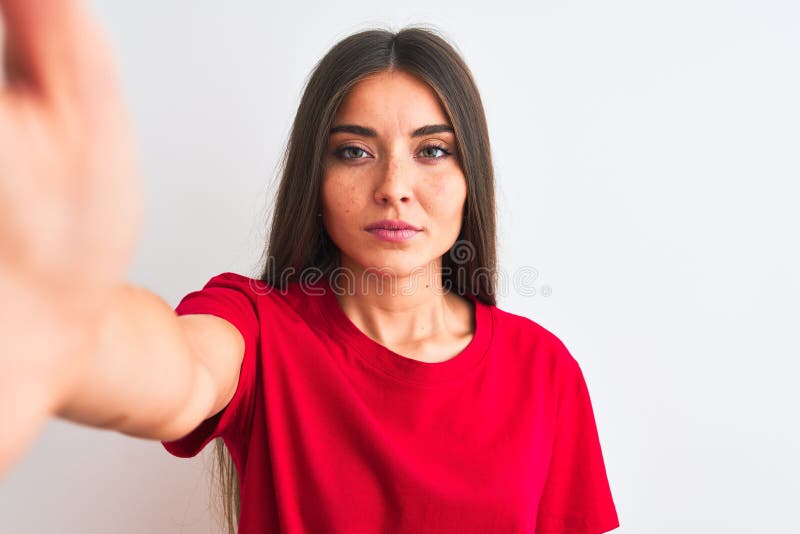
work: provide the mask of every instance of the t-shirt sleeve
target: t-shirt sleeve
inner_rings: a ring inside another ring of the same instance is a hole
[[[190,293],[183,298],[175,309],[177,315],[210,314],[226,320],[236,327],[244,337],[245,351],[237,388],[229,404],[218,413],[204,421],[186,436],[171,442],[161,441],[164,448],[175,456],[187,458],[197,455],[209,442],[218,437],[241,439],[249,430],[256,388],[257,371],[256,373],[260,330],[257,309],[257,298],[252,279],[233,273],[224,273],[211,278],[201,290]]]
[[[559,395],[555,428],[554,445],[544,489],[539,504],[536,534],[601,534],[617,528],[619,523],[608,480],[590,397],[583,373],[577,362],[571,355],[567,355],[566,362],[568,371]]]

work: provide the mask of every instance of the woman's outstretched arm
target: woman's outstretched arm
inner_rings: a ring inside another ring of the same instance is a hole
[[[243,342],[237,330],[226,321],[210,316],[179,317],[159,296],[125,282],[139,232],[140,183],[132,141],[111,52],[102,33],[79,0],[0,0],[0,16],[5,30],[0,95],[0,474],[23,453],[48,418],[57,414],[78,422],[154,439],[176,438],[226,405],[237,382]]]
[[[147,289],[123,283],[114,292],[109,305],[94,323],[68,321],[40,301],[30,298],[30,293],[21,285],[10,285],[0,276],[0,287],[6,295],[16,294],[17,307],[0,322],[0,347],[22,357],[3,359],[0,364],[0,420],[4,431],[0,435],[0,473],[4,472],[32,441],[48,418],[58,416],[81,424],[121,432],[132,436],[162,441],[172,441],[187,434],[204,420],[222,410],[234,395],[244,352],[244,341],[238,329],[223,319],[209,315],[178,315],[161,297]],[[58,369],[51,362],[70,359],[75,364]],[[2,306],[4,313],[11,307]]]
[[[98,325],[96,340],[89,364],[83,373],[56,404],[56,415],[78,423],[118,431],[132,436],[169,442],[186,435],[204,420],[221,410],[231,399],[235,391],[244,351],[244,340],[236,327],[219,317],[208,315],[177,315],[163,299],[149,290],[125,283],[116,292],[112,304]]]

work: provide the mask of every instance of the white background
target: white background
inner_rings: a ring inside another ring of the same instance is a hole
[[[798,195],[800,127],[800,9],[790,1],[555,1],[520,4],[497,0],[473,6],[451,0],[390,2],[323,2],[96,0],[94,6],[116,49],[137,133],[146,188],[146,221],[131,280],[161,294],[173,304],[223,270],[253,275],[263,246],[273,178],[307,74],[329,47],[349,33],[377,25],[397,29],[408,23],[433,23],[455,42],[473,71],[487,111],[497,175],[501,266],[507,274],[529,266],[538,270],[535,297],[510,291],[500,297],[499,307],[532,318],[559,336],[582,365],[591,393],[613,495],[625,534],[796,533],[800,483],[799,374],[800,270]],[[171,457],[159,444],[54,420],[0,485],[0,533],[216,533],[207,509],[209,485],[203,455],[190,461]]]

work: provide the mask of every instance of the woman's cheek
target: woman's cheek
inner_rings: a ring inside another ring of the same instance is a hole
[[[462,205],[466,195],[466,185],[464,177],[459,173],[447,173],[436,177],[436,179],[431,182],[430,195],[439,207],[448,211],[446,207],[449,204],[456,206]]]

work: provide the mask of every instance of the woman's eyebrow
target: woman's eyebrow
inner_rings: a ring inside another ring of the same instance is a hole
[[[374,129],[367,127],[351,124],[336,125],[330,129],[330,134],[341,132],[349,133],[365,137],[373,138],[377,137],[377,133]],[[437,124],[433,125],[426,125],[415,130],[411,133],[411,137],[418,137],[437,133],[446,132],[454,133],[454,129],[450,125],[442,124]]]
[[[411,137],[416,137],[438,133],[447,132],[454,133],[454,129],[450,126],[445,124],[439,124],[435,125],[427,125],[417,129],[412,132]]]

